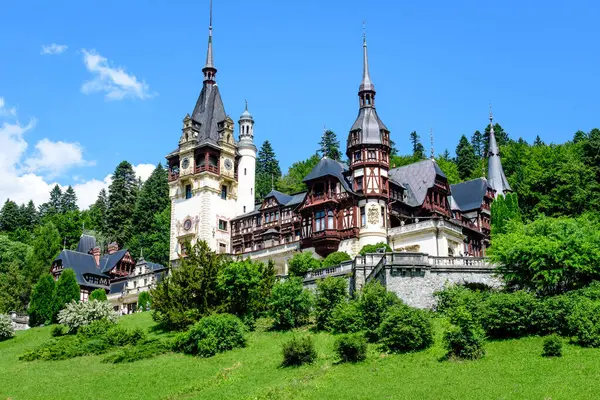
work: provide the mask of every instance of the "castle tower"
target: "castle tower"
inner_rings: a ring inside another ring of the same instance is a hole
[[[245,111],[242,113],[238,122],[239,126],[239,141],[237,145],[240,157],[238,167],[238,207],[237,214],[240,215],[254,211],[255,197],[255,174],[257,149],[253,141],[253,133],[254,121],[252,116],[248,110],[248,105],[246,101]]]
[[[237,215],[237,174],[238,154],[233,132],[233,121],[226,115],[216,79],[216,70],[213,59],[212,32],[212,2],[211,0],[209,30],[206,63],[202,70],[204,78],[203,85],[192,113],[184,118],[182,132],[178,148],[166,156],[169,170],[169,181],[171,204],[170,260],[174,262],[184,255],[184,243],[189,241],[192,245],[203,239],[215,252],[230,253],[230,220]]]
[[[350,168],[353,179],[353,190],[360,196],[359,205],[359,242],[361,247],[367,244],[373,244],[387,240],[387,202],[389,190],[388,178],[390,146],[389,131],[378,116],[375,107],[375,87],[370,78],[368,60],[366,34],[363,38],[363,78],[358,90],[359,104],[359,111],[357,119],[351,127],[347,141],[347,155],[350,162]]]
[[[488,176],[487,178],[489,186],[495,190],[495,198],[508,192],[513,192],[504,173],[500,158],[498,145],[496,139],[493,124],[493,115],[490,107],[490,117],[489,115],[490,123],[489,148],[488,153]]]

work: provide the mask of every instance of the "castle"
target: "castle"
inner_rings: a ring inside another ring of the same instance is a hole
[[[490,226],[490,206],[495,197],[511,190],[503,171],[494,134],[491,114],[488,176],[450,186],[444,173],[432,158],[397,168],[390,166],[390,131],[376,112],[376,90],[370,76],[366,36],[363,40],[363,73],[358,92],[359,106],[357,118],[349,129],[346,146],[347,164],[324,157],[304,179],[308,191],[289,195],[273,190],[256,205],[254,192],[257,149],[253,141],[254,120],[247,107],[238,120],[237,141],[234,135],[234,122],[226,113],[216,81],[217,70],[213,60],[212,9],[203,85],[192,114],[185,116],[178,148],[167,155],[171,204],[171,226],[170,259],[173,264],[184,255],[184,243],[205,240],[214,251],[260,260],[274,260],[280,274],[287,274],[287,260],[299,251],[310,251],[322,258],[335,251],[343,251],[355,258],[364,245],[386,242],[394,252],[417,253],[435,257],[484,257],[489,244]]]

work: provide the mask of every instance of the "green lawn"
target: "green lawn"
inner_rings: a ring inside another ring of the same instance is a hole
[[[14,339],[0,343],[0,400],[59,399],[277,399],[557,399],[592,399],[600,397],[600,349],[584,349],[567,344],[561,359],[545,359],[541,357],[542,339],[538,337],[487,343],[487,356],[480,361],[462,362],[439,362],[444,353],[437,339],[436,346],[424,352],[404,355],[381,355],[372,345],[367,361],[354,365],[348,364],[338,365],[332,350],[334,337],[324,333],[314,335],[319,355],[315,364],[298,368],[281,368],[281,346],[293,333],[258,332],[250,334],[247,348],[236,350],[207,359],[177,354],[163,355],[152,359],[123,364],[107,364],[99,362],[103,356],[82,357],[64,361],[44,361],[26,362],[18,361],[19,355],[50,338],[50,327],[19,332]],[[127,326],[151,327],[153,323],[149,313],[123,317],[120,323]]]

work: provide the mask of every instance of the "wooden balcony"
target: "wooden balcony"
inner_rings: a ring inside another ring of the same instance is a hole
[[[219,174],[219,166],[216,166],[208,164],[202,164],[195,167],[195,173],[208,172],[210,172],[215,174]]]
[[[180,175],[179,172],[169,172],[168,176],[168,180],[169,182],[174,181],[178,179]]]

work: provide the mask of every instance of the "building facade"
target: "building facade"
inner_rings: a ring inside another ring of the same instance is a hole
[[[390,132],[376,111],[376,89],[370,76],[366,37],[362,40],[363,75],[358,90],[358,116],[350,127],[346,142],[347,163],[328,158],[327,153],[304,179],[307,190],[301,193],[287,194],[273,190],[256,204],[254,191],[256,160],[256,148],[253,142],[254,120],[247,108],[239,119],[238,139],[233,138],[233,121],[226,115],[216,82],[216,71],[212,57],[212,24],[209,28],[209,39],[203,86],[192,115],[185,118],[178,149],[167,155],[172,205],[171,232],[171,261],[175,262],[184,255],[182,243],[205,240],[213,250],[263,261],[273,260],[280,274],[287,274],[287,260],[299,251],[311,251],[318,257],[325,257],[335,251],[344,251],[354,258],[364,245],[385,242],[396,252],[427,254],[432,257],[484,257],[489,243],[491,213],[490,206],[495,197],[511,190],[503,173],[493,128],[490,133],[490,143],[488,176],[450,186],[444,173],[432,158],[400,167],[390,165],[391,142]]]

